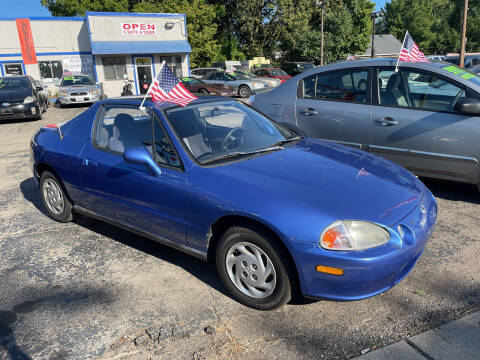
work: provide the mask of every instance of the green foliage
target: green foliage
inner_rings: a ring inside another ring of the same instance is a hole
[[[129,0],[41,0],[41,4],[49,10],[53,16],[83,16],[88,11],[121,12],[129,10]]]
[[[368,46],[371,34],[372,24],[370,15],[374,8],[374,4],[368,0],[340,0],[325,4],[324,29],[324,61],[328,62],[340,59],[344,59],[350,54],[354,54],[363,53]],[[297,60],[313,61],[320,64],[321,52],[321,11],[319,7],[315,7],[309,11],[307,24],[303,26],[297,26],[292,29],[292,36],[282,43],[282,48],[286,52],[285,56],[287,60]]]
[[[221,5],[210,4],[203,0],[173,0],[155,1],[151,0],[146,2],[140,2],[135,5],[133,9],[136,12],[155,12],[178,13],[185,13],[187,18],[187,29],[189,42],[192,48],[190,59],[192,67],[209,65],[212,62],[222,60],[221,51],[222,45],[216,36],[218,26],[215,20],[218,12],[222,11]]]
[[[307,6],[310,2],[303,0],[238,0],[231,3],[231,10],[230,14],[232,21],[234,34],[247,57],[264,56],[271,57],[276,49],[278,44],[285,38],[291,38],[292,34],[292,29],[296,26],[302,26],[308,22],[307,12]]]
[[[454,52],[460,52],[460,38],[462,24],[463,8],[464,2],[457,0],[391,0],[391,2],[386,4],[384,21],[385,31],[394,35],[399,39],[402,40],[406,30],[408,30],[421,50],[427,54]],[[466,50],[470,52],[476,52],[480,51],[480,0],[469,0],[469,14],[467,24],[467,37]]]

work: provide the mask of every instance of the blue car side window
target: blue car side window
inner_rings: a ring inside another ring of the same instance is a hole
[[[145,146],[146,143],[151,144],[152,140],[152,130],[151,123],[152,115],[150,111],[146,112],[133,107],[112,107],[105,111],[97,126],[95,137],[95,142],[98,148],[118,153],[122,153],[129,148],[139,146]]]

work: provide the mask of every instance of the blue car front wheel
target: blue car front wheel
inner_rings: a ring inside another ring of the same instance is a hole
[[[220,278],[225,286],[235,299],[247,306],[261,310],[269,310],[280,307],[290,300],[292,292],[290,278],[286,266],[286,258],[282,250],[270,236],[259,229],[252,229],[240,226],[235,226],[228,229],[222,236],[217,247],[216,256],[216,263]]]

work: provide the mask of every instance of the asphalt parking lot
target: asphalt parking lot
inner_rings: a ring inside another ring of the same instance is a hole
[[[85,109],[81,107],[61,109],[51,107],[42,121],[13,121],[0,124],[0,359],[79,359],[100,357],[106,359],[343,359],[358,356],[363,349],[380,347],[480,309],[479,253],[480,196],[475,188],[467,185],[425,180],[437,199],[439,207],[438,223],[432,239],[414,270],[402,283],[384,294],[359,302],[343,302],[298,300],[276,311],[262,312],[250,309],[233,301],[223,288],[214,270],[204,263],[189,256],[99,221],[79,217],[74,223],[60,224],[47,217],[29,167],[29,140],[39,125],[67,120]]]

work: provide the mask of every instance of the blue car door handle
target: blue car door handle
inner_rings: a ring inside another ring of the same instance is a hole
[[[97,166],[97,163],[94,161],[90,159],[86,158],[82,160],[82,162],[84,166]]]
[[[379,124],[383,126],[393,126],[398,125],[398,121],[396,121],[392,118],[390,117],[386,117],[382,119],[377,119],[375,120],[377,124]]]
[[[319,113],[312,108],[307,108],[303,110],[300,110],[300,114],[307,116],[316,115]]]

